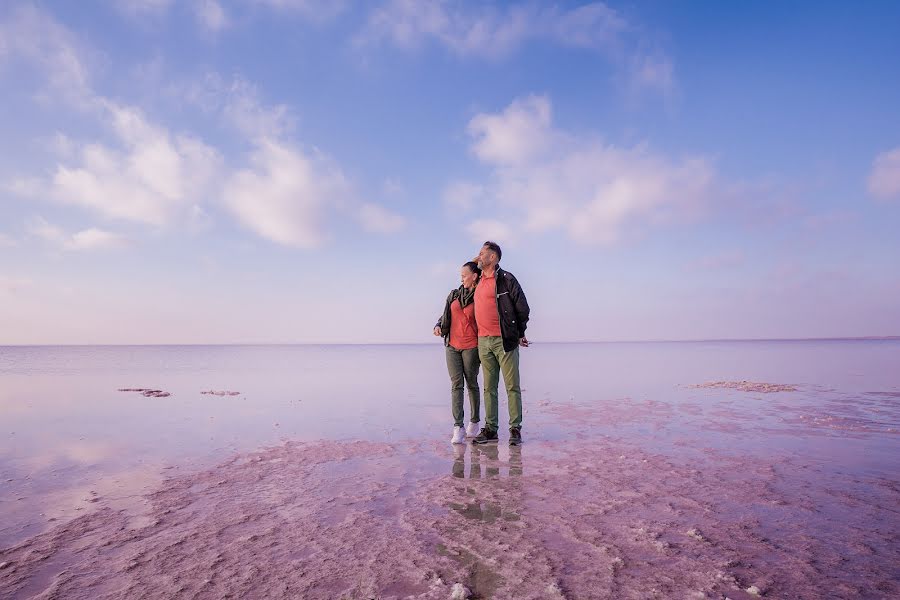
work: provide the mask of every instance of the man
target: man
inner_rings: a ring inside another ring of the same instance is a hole
[[[530,311],[524,292],[514,276],[498,266],[503,253],[497,243],[488,240],[480,250],[477,261],[482,271],[481,279],[475,290],[475,316],[478,332],[478,351],[483,373],[486,420],[481,432],[473,440],[474,444],[496,443],[498,439],[498,385],[501,372],[507,390],[510,434],[509,443],[514,446],[521,444],[522,407],[519,368],[519,346],[528,347],[525,333]]]

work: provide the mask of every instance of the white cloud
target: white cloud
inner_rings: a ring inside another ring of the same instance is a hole
[[[94,97],[90,87],[89,72],[85,59],[87,52],[66,29],[31,5],[24,5],[14,10],[8,20],[0,23],[0,61],[23,61],[37,69],[46,76],[48,88],[39,94],[38,98],[43,101],[62,101],[79,108],[90,106]]]
[[[57,132],[51,136],[38,138],[36,145],[42,150],[52,154],[61,159],[69,159],[73,157],[76,147],[73,141],[68,136],[61,132]]]
[[[690,217],[699,211],[710,195],[714,178],[713,168],[707,159],[692,157],[674,160],[656,153],[643,145],[627,148],[618,147],[586,135],[577,136],[553,128],[549,99],[534,96],[514,102],[500,114],[478,115],[469,124],[473,153],[485,164],[493,167],[492,180],[486,188],[498,211],[509,216],[502,221],[526,232],[561,230],[577,241],[585,243],[614,243],[628,231]],[[471,224],[469,231],[496,228],[503,233],[497,222],[481,220]]]
[[[26,198],[38,198],[46,191],[43,183],[39,178],[25,177],[18,177],[4,184],[3,188],[16,195]]]
[[[125,244],[125,238],[118,234],[96,228],[91,228],[74,233],[66,245],[67,248],[73,250],[85,250],[120,247]]]
[[[35,217],[26,224],[26,229],[29,234],[49,242],[59,243],[66,238],[62,229],[49,223],[43,217]]]
[[[361,44],[374,44],[386,42],[402,48],[414,48],[429,40],[435,40],[459,55],[470,55],[497,58],[508,54],[528,41],[545,39],[567,46],[594,48],[605,48],[615,45],[620,34],[627,29],[627,24],[617,12],[600,1],[569,10],[561,9],[557,6],[537,3],[513,5],[501,10],[489,5],[480,4],[475,8],[467,7],[460,2],[448,2],[440,0],[392,0],[371,14],[367,24],[357,40]]]
[[[314,154],[309,156],[297,149],[276,140],[262,139],[251,158],[252,168],[239,171],[229,178],[225,185],[224,202],[244,227],[267,239],[281,244],[305,248],[317,247],[325,240],[324,215],[327,207],[343,201],[349,188],[341,172],[323,157]]]
[[[229,20],[221,4],[216,0],[199,0],[194,4],[195,15],[199,23],[206,29],[215,33],[223,30],[229,26]]]
[[[51,91],[70,107],[78,108],[110,129],[117,143],[113,145],[87,140],[74,140],[59,131],[52,140],[43,142],[62,160],[50,178],[17,177],[3,186],[21,196],[49,198],[88,209],[106,218],[131,220],[159,226],[167,224],[174,215],[205,198],[222,161],[216,151],[195,137],[171,133],[164,127],[151,122],[139,109],[114,102],[96,93],[90,85],[88,71],[83,58],[86,52],[66,29],[38,10],[27,7],[16,12],[9,23],[0,24],[0,36],[8,53],[45,73]],[[130,3],[129,7],[144,10],[162,6],[148,3]]]
[[[470,212],[484,196],[485,192],[484,186],[479,184],[463,181],[459,181],[450,183],[445,189],[443,195],[444,206],[450,214],[460,215]]]
[[[390,0],[370,14],[366,24],[354,40],[358,46],[386,44],[409,51],[417,49],[429,42],[434,42],[461,57],[500,60],[527,44],[544,42],[570,48],[578,48],[600,53],[612,66],[616,79],[628,93],[655,92],[671,99],[676,86],[673,60],[659,49],[648,51],[658,45],[643,28],[628,22],[623,15],[603,2],[594,2],[568,9],[550,3],[528,2],[497,5],[490,3],[466,3],[455,0]]]
[[[396,233],[406,227],[407,221],[405,217],[392,213],[382,206],[371,203],[366,203],[359,207],[357,216],[364,229],[370,232],[386,234]]]
[[[496,242],[502,246],[514,242],[514,236],[512,228],[508,222],[494,219],[478,219],[469,224],[466,229],[473,241],[481,243],[487,240],[491,240]]]
[[[213,224],[213,220],[209,213],[204,208],[198,204],[191,206],[188,212],[188,224],[189,230],[195,233],[198,233],[209,230]]]
[[[50,193],[58,200],[87,208],[105,217],[141,222],[159,226],[167,224],[176,214],[204,199],[219,168],[221,160],[217,151],[195,138],[185,135],[174,135],[164,128],[152,123],[137,109],[104,102],[106,111],[111,119],[113,130],[121,146],[114,149],[94,142],[81,144],[79,162],[74,165],[59,165],[50,185]]]
[[[878,155],[873,164],[868,180],[868,190],[871,195],[881,200],[900,199],[900,147]]]
[[[211,71],[197,80],[184,85],[168,85],[167,92],[179,101],[188,103],[209,114],[221,116],[227,126],[251,139],[282,137],[294,130],[295,120],[289,107],[284,104],[267,105],[262,102],[257,86],[237,75],[228,81],[217,73]]]
[[[346,0],[243,0],[243,4],[251,4],[274,11],[296,14],[311,22],[318,23],[330,20],[345,10]],[[229,27],[231,23],[221,0],[190,0],[198,25],[214,33]],[[176,4],[175,0],[113,0],[114,4],[120,12],[133,18],[160,17],[168,14],[171,7]]]
[[[523,99],[515,101],[500,114],[478,114],[471,120],[467,128],[469,135],[475,139],[472,149],[476,156],[484,162],[502,165],[511,165],[522,164],[540,157],[540,153],[554,150],[556,133],[551,127],[552,116],[550,102],[545,96],[530,96]]]
[[[60,132],[57,132],[52,141],[52,149],[57,155],[63,158],[70,158],[74,152],[75,146],[69,137]]]
[[[10,236],[6,234],[0,233],[0,248],[7,247],[13,247],[18,245],[16,240]]]
[[[28,30],[39,36],[53,34],[56,43],[37,46],[24,37],[16,37],[16,54],[37,65],[70,65],[68,80],[82,83],[79,97],[88,113],[111,132],[113,140],[71,139],[60,132],[51,144],[60,161],[50,177],[38,178],[19,177],[0,185],[24,197],[42,197],[84,208],[102,217],[162,226],[179,223],[196,232],[208,228],[212,220],[204,205],[217,196],[245,228],[275,242],[301,247],[316,247],[327,237],[325,218],[329,210],[336,207],[345,215],[355,206],[349,186],[337,165],[316,150],[305,151],[285,138],[293,128],[293,118],[286,105],[264,105],[255,86],[237,76],[230,82],[213,73],[199,85],[183,91],[182,97],[221,117],[229,127],[242,134],[252,150],[247,157],[233,157],[237,161],[249,161],[249,166],[226,173],[220,153],[197,137],[169,130],[136,107],[124,105],[96,93],[87,82],[87,71],[73,68],[84,64],[68,31],[34,9],[18,19],[37,24]],[[108,244],[114,240],[99,229],[68,235],[52,225],[37,223],[33,232],[67,249],[80,249]],[[361,205],[357,217],[368,230],[394,232],[405,226],[405,219],[375,204]],[[133,10],[165,11],[165,4],[129,4]],[[1,59],[6,53],[7,39],[0,37]],[[297,10],[315,7],[317,3],[296,3]],[[67,63],[56,56],[72,58]]]
[[[250,138],[256,138],[279,137],[293,129],[294,123],[288,107],[283,104],[268,106],[263,105],[259,98],[258,90],[253,84],[236,77],[224,92],[223,114],[227,122],[233,127]]]
[[[90,250],[121,247],[126,245],[126,240],[123,236],[97,228],[91,228],[71,234],[66,233],[63,229],[50,223],[41,217],[36,217],[28,223],[26,228],[28,233],[53,245],[62,250],[73,251]]]
[[[653,154],[645,148],[624,149],[597,146],[569,156],[549,172],[542,184],[562,183],[559,179],[573,172],[579,175],[574,181],[580,189],[573,189],[573,212],[567,216],[567,228],[571,236],[579,242],[615,243],[632,226],[655,225],[678,220],[695,212],[709,191],[713,177],[712,166],[703,158],[692,158],[675,161]],[[532,213],[532,223],[542,224]],[[551,201],[552,195],[544,200]]]

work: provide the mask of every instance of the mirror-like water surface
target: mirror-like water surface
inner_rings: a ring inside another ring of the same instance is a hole
[[[296,477],[329,485],[290,505],[306,507],[294,519],[313,519],[339,537],[352,515],[408,519],[412,531],[432,531],[426,538],[406,541],[431,560],[475,574],[467,584],[503,596],[516,563],[487,564],[478,541],[460,533],[454,547],[452,520],[507,532],[524,524],[535,527],[535,537],[516,538],[550,561],[575,562],[580,543],[607,553],[613,574],[601,578],[609,590],[638,589],[659,573],[650,551],[683,557],[673,528],[692,523],[694,541],[717,536],[699,527],[735,528],[732,538],[750,530],[760,542],[744,541],[759,567],[776,555],[770,536],[805,545],[844,545],[846,589],[835,596],[897,589],[897,550],[900,446],[900,341],[853,341],[537,344],[521,352],[525,446],[511,453],[503,430],[499,446],[488,448],[450,447],[449,385],[440,344],[399,346],[252,346],[0,347],[0,546],[11,569],[20,550],[46,536],[109,514],[122,515],[126,531],[143,531],[167,513],[158,501],[177,481],[223,477],[221,487],[240,497],[250,488],[237,485],[252,466],[240,466],[248,453],[289,442],[277,459],[289,463],[299,455],[319,466]],[[723,586],[744,589],[754,576],[774,591],[792,591],[804,581],[776,575],[776,560],[770,570],[754,575],[739,564],[719,567],[730,574],[707,585],[699,574],[691,584],[698,593],[712,593]],[[0,587],[24,597],[63,583],[53,569],[39,575],[24,566],[0,574]],[[382,597],[445,597],[415,577],[392,588],[373,570],[369,582]],[[692,386],[706,382],[744,380],[794,385],[795,391],[768,393]],[[561,571],[552,582],[566,598],[599,584]],[[339,510],[346,477],[370,490]],[[592,504],[611,521],[579,521],[572,512]],[[641,500],[630,513],[602,494],[632,494]],[[168,392],[166,397],[148,397],[122,388],[146,388]],[[320,548],[306,558],[312,566],[332,551]],[[725,492],[740,489],[752,511]],[[646,547],[627,549],[624,539],[643,539]],[[836,522],[858,533],[853,539],[832,527]],[[349,451],[358,442],[372,443],[375,450]],[[146,542],[137,532],[122,547]],[[343,591],[339,580],[317,590]],[[213,502],[217,492],[213,488],[200,503]],[[505,397],[501,394],[501,424],[506,418]],[[633,468],[645,470],[639,481],[632,478]],[[562,528],[561,538],[547,533]]]

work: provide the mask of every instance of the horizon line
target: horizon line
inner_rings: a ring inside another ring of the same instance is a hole
[[[82,347],[99,346],[103,347],[170,346],[330,346],[390,346],[431,345],[435,340],[425,342],[421,341],[411,342],[235,342],[213,343],[76,343],[0,344],[0,348],[5,347]],[[891,335],[887,336],[851,336],[768,338],[708,338],[686,339],[649,339],[627,340],[568,340],[530,341],[530,344],[629,344],[652,343],[701,343],[724,342],[797,342],[820,341],[900,341],[900,335]]]

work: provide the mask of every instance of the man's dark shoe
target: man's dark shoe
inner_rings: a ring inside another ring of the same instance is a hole
[[[520,428],[510,428],[510,432],[509,445],[512,446],[516,446],[521,445],[522,441],[521,432]]]
[[[476,437],[472,441],[473,444],[479,444],[496,443],[498,439],[497,431],[486,427],[484,427]]]

